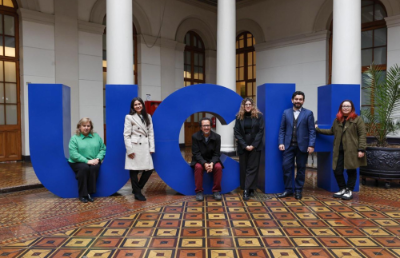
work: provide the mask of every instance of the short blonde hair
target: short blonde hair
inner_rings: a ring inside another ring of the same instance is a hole
[[[81,124],[85,124],[89,122],[91,127],[90,133],[92,134],[94,133],[93,128],[93,124],[90,118],[85,117],[81,119],[80,119],[77,125],[76,134],[76,135],[80,135],[81,134],[80,127],[83,125]]]

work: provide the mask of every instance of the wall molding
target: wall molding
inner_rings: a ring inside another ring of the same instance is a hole
[[[95,34],[99,34],[101,35],[104,33],[105,25],[99,24],[94,23],[80,20],[78,22],[78,30],[81,31]]]
[[[315,32],[316,33],[303,34],[289,37],[280,39],[267,41],[264,43],[256,44],[255,46],[255,50],[258,51],[262,51],[271,49],[287,47],[290,46],[303,44],[327,40],[329,36],[329,33],[326,29],[325,31]]]
[[[385,18],[386,24],[388,28],[395,27],[396,27],[400,26],[400,15],[395,15],[397,16],[390,16]]]
[[[23,8],[19,8],[18,11],[18,13],[21,18],[21,20],[25,21],[29,21],[38,23],[54,25],[55,23],[55,16],[51,14],[42,13],[37,11],[33,11],[28,9]]]

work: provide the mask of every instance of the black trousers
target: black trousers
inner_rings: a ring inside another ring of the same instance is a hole
[[[100,167],[100,163],[96,165],[91,165],[84,163],[69,163],[73,171],[75,172],[76,178],[78,181],[78,185],[79,197],[85,197],[96,192],[96,186],[97,180],[99,173]]]
[[[343,189],[347,188],[352,191],[353,191],[356,183],[357,177],[357,170],[355,169],[347,169],[348,179],[347,185],[344,176],[344,151],[339,151],[339,154],[336,169],[334,170],[334,174],[337,182],[340,189]]]
[[[245,153],[241,155],[239,155],[240,175],[240,185],[241,189],[246,190],[251,190],[249,189],[256,190],[257,188],[257,182],[259,166],[261,154],[261,152],[254,149],[252,150],[254,151],[245,151]]]
[[[290,147],[283,152],[283,164],[282,166],[283,170],[285,187],[286,191],[291,192],[293,191],[293,170],[295,162],[296,161],[297,168],[297,172],[295,180],[295,191],[302,191],[305,179],[305,173],[308,156],[308,152],[303,152],[296,146],[288,146]]]
[[[141,193],[141,191],[150,177],[153,171],[154,170],[151,170],[143,171],[141,176],[139,181],[138,178],[138,174],[142,171],[140,170],[130,170],[130,176],[132,187],[132,193],[135,194]]]

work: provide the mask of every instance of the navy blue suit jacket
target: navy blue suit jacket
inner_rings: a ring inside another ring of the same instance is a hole
[[[316,133],[313,112],[304,108],[302,108],[297,121],[297,140],[299,149],[303,152],[307,152],[307,147],[314,147],[315,143]],[[289,108],[291,109],[286,109],[283,113],[279,133],[279,145],[284,144],[286,150],[290,145],[292,137],[294,116],[293,115],[293,108]]]

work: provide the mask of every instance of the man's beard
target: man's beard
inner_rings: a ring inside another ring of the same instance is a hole
[[[302,107],[302,104],[300,103],[293,103],[293,106],[298,109]]]

